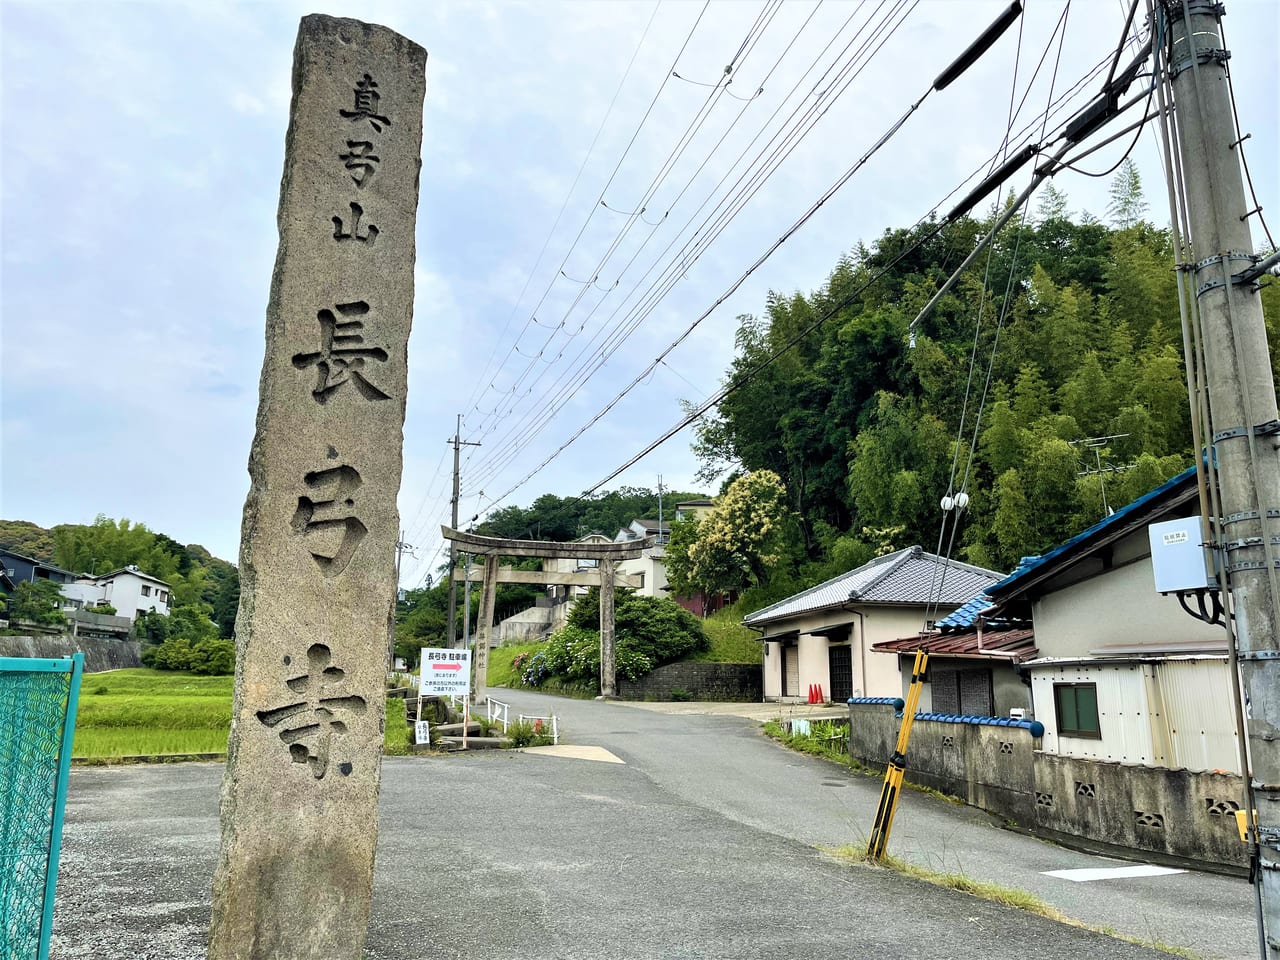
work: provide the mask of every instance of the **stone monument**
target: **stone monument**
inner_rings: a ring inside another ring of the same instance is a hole
[[[362,955],[370,909],[384,715],[386,639],[396,591],[394,565],[407,377],[426,51],[390,29],[350,19],[313,15],[302,18],[294,54],[293,91],[278,214],[279,246],[271,287],[256,432],[249,460],[251,484],[243,516],[233,718],[221,803],[222,844],[214,881],[210,960],[358,960]]]

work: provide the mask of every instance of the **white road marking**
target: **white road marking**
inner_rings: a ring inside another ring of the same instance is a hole
[[[1188,872],[1184,870],[1151,865],[1135,865],[1110,868],[1091,868],[1071,869],[1043,872],[1043,875],[1060,878],[1074,882],[1085,882],[1099,880],[1132,878],[1178,874]]]

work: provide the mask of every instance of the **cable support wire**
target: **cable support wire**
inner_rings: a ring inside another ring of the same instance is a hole
[[[1075,83],[1055,101],[1053,108],[1045,113],[1037,117],[1019,132],[1019,137],[1027,135],[1037,123],[1045,125],[1074,99],[1085,84],[1095,78],[1102,71],[1109,59],[1109,55],[1093,67],[1079,80]],[[641,453],[637,459],[641,458],[646,455],[685,426],[704,415],[706,411],[721,400],[723,395],[717,394],[706,403],[697,408],[692,416],[660,439]],[[985,162],[977,168],[971,174],[944,197],[934,209],[947,202],[987,167],[989,163]],[[502,501],[531,478],[561,451],[557,451],[554,455],[495,500],[495,504]],[[801,335],[786,346],[773,358],[764,362],[760,369],[779,356],[805,336],[817,329],[825,319],[825,317],[805,331]],[[629,463],[596,486],[593,490],[606,483],[623,470],[638,461],[634,460]],[[921,244],[934,238],[946,223],[939,225],[930,235],[922,239]],[[932,213],[921,218],[915,226],[918,227],[933,215]],[[883,275],[883,272],[875,277],[871,282]],[[994,163],[998,157],[993,157],[990,162]],[[918,248],[916,244],[908,253]]]
[[[1015,242],[1001,307],[998,314],[984,381],[973,423],[972,434],[963,474],[957,491],[955,481],[965,428],[979,344],[995,242],[988,244],[986,262],[963,405],[958,425],[951,472],[941,505],[942,511],[936,554],[944,558],[943,565],[934,567],[924,615],[926,629],[929,620],[935,618],[941,601],[958,531],[969,499],[968,486],[987,397],[990,389],[1000,337],[1011,302],[1019,252],[1027,217],[1027,208],[1024,204]],[[1066,30],[1071,4],[1068,0],[1030,80],[1017,110],[1021,110],[1056,38],[1058,43],[1039,139],[1043,140],[1047,130],[1048,112],[1052,102],[1066,36]],[[1015,74],[1011,90],[1010,111],[1007,126],[1011,128],[1015,117],[1012,106],[1016,84],[1017,62],[1015,58]],[[951,529],[944,554],[942,548],[949,520]],[[992,214],[994,219],[999,201],[998,196]]]
[[[732,72],[740,58],[744,59],[749,56],[759,38],[757,27],[762,32],[771,22],[780,7],[780,0],[771,0],[772,11],[762,27],[760,26],[765,10],[758,16],[724,73],[720,84],[710,92],[651,181],[640,201],[634,207],[642,212],[707,121],[724,90],[732,79]],[[591,272],[593,276],[599,276],[616,250],[629,234],[639,215],[632,215],[626,219],[622,228],[614,238],[608,249]],[[540,310],[555,283],[555,275],[533,309],[534,315]],[[566,320],[586,294],[584,289],[579,292],[564,315]],[[533,368],[530,364],[516,379],[514,386],[518,386]],[[602,202],[613,180],[612,176],[599,197]],[[559,268],[562,273],[572,252],[572,247]],[[586,222],[574,243],[575,248],[586,228]],[[539,352],[546,349],[553,338],[549,337]],[[510,358],[509,352],[499,368]],[[515,343],[528,327],[527,323]],[[555,329],[562,329],[563,323]]]
[[[734,210],[729,218],[722,218],[723,222],[719,225],[719,229],[716,234],[707,235],[703,240],[699,241],[697,232],[686,244],[684,250],[687,252],[692,244],[699,243],[701,248],[695,249],[693,253],[685,255],[685,259],[678,264],[668,264],[665,274],[653,283],[649,289],[649,294],[645,294],[649,298],[650,302],[642,306],[638,305],[632,309],[632,320],[629,327],[619,327],[619,331],[606,340],[605,346],[596,354],[600,359],[586,376],[590,376],[600,365],[605,360],[620,346],[622,341],[633,332],[637,324],[655,308],[658,300],[668,292],[671,287],[682,277],[684,273],[701,254],[705,250],[709,243],[727,224],[731,216],[736,216],[737,210]],[[667,247],[646,273],[646,278],[651,274],[674,244],[684,233],[697,217],[700,212],[705,208],[707,203],[714,197],[715,193],[732,174],[732,170],[736,168],[738,164],[754,144],[768,127],[768,126],[786,104],[790,97],[813,69],[817,62],[816,60],[805,73],[793,88],[791,94],[781,102],[772,115],[761,128],[748,146],[743,150],[738,159],[730,169],[729,173],[725,175],[694,214]],[[865,43],[855,55],[854,59],[842,69],[842,73],[847,73],[850,65],[857,65],[860,59],[862,61],[861,66],[865,68],[868,52],[873,53],[881,47],[888,36],[882,37],[872,50],[871,44],[877,39],[874,35]],[[571,378],[576,376],[578,378],[577,382],[561,388],[560,396],[565,397],[573,392],[581,382],[585,382],[586,377],[582,376],[580,372],[567,374]],[[581,351],[575,359],[575,363],[585,354],[587,349],[599,338],[600,334],[604,332],[604,327],[592,338],[590,343]],[[774,160],[773,169],[768,171],[766,176],[771,174],[785,157],[776,159],[777,152],[775,148],[773,157],[766,158]],[[740,199],[741,195],[738,197],[727,197],[721,200],[716,209],[718,210],[723,209],[726,202],[730,200]],[[508,435],[520,434],[520,428],[523,424],[513,425]],[[900,25],[906,14],[902,14],[892,28],[890,32],[897,29]],[[654,297],[652,292],[665,282],[666,288]],[[757,179],[753,186],[752,194],[757,190],[762,182],[757,173]],[[736,189],[747,175],[745,171],[739,178],[734,188]],[[614,312],[613,317],[616,317],[618,313],[627,302],[624,300]],[[765,152],[770,148],[768,143],[764,150],[757,157],[757,162],[761,156],[766,156]],[[901,1],[891,13],[900,11],[902,6]],[[498,448],[493,455],[496,459],[502,452]],[[777,141],[779,134],[775,134],[769,144]],[[806,116],[812,115],[815,108],[811,106]],[[552,389],[564,383],[564,376]],[[882,29],[888,19],[882,21],[878,26]],[[792,118],[799,111],[800,107],[797,107],[792,113]],[[550,415],[554,415],[555,410],[560,409],[557,407],[550,411]],[[544,414],[543,419],[544,425],[549,416]],[[846,53],[848,49],[848,46],[852,46],[852,41],[845,48]],[[741,209],[742,203],[738,202],[738,210]],[[595,358],[594,356],[586,361],[589,363]],[[829,74],[832,68],[828,67],[826,73]],[[827,46],[827,50],[832,45],[830,41]],[[819,60],[826,51],[824,49],[823,54],[819,54]],[[790,147],[794,150],[794,141]],[[914,9],[915,4],[912,4],[912,9]],[[846,25],[851,21],[846,20]],[[640,317],[635,317],[638,312]],[[530,437],[526,436],[526,442]],[[828,90],[832,89],[829,84]],[[911,11],[907,9],[907,14]],[[847,88],[848,84],[843,85]],[[749,195],[746,199],[750,199]]]
[[[922,103],[932,90],[936,88],[937,80],[934,86],[930,87],[884,135],[829,189],[827,193],[812,205],[810,209],[761,256],[727,292],[723,295],[676,340],[652,365],[639,375],[635,381],[625,389],[586,425],[512,488],[497,498],[494,502],[500,502],[534,476],[569,445],[603,417],[640,380],[647,376],[658,363],[687,336],[698,323],[707,316],[728,296],[740,286],[742,282],[770,256],[778,247],[807,221],[860,167],[894,135]],[[729,393],[722,390],[705,404],[698,408],[688,417],[665,435],[656,443],[645,450],[640,456],[644,456],[658,445],[705,413],[712,406]],[[594,489],[607,482],[636,461],[633,460],[597,485]],[[927,237],[919,241],[922,243],[936,235],[941,228],[941,225]],[[807,332],[811,332],[820,325],[821,319],[818,324],[813,325]],[[787,349],[797,341],[793,340],[784,350]],[[884,274],[882,270],[873,280]],[[1045,125],[1047,123],[1048,110],[1046,111]],[[946,81],[954,80],[954,75]],[[1052,103],[1052,91],[1049,99]],[[911,248],[916,249],[919,243]],[[994,42],[995,36],[989,41]],[[898,262],[899,257],[894,262]]]

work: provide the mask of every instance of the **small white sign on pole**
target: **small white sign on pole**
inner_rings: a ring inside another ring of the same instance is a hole
[[[429,721],[419,720],[415,722],[415,743],[418,745],[424,745],[429,744]]]
[[[456,696],[466,698],[470,691],[470,651],[465,649],[421,648],[419,695],[424,696]]]

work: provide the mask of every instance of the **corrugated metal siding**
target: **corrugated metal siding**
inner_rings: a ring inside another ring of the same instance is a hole
[[[1224,770],[1240,774],[1239,751],[1228,663],[1216,660],[1166,661],[1154,666],[1164,705],[1164,720],[1167,725],[1172,750],[1171,765],[1194,770]]]
[[[1159,762],[1154,757],[1143,672],[1136,663],[1099,666],[1073,664],[1035,671],[1033,675],[1033,695],[1035,715],[1046,727],[1044,750],[1068,756],[1154,765]],[[1091,683],[1096,684],[1101,740],[1059,736],[1056,727],[1056,713],[1053,687],[1055,683]]]

